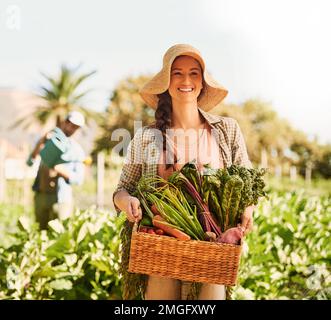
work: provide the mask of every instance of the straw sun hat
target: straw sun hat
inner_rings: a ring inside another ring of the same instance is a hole
[[[141,96],[147,105],[155,109],[157,108],[158,100],[157,94],[160,94],[168,90],[170,83],[170,77],[171,67],[176,57],[185,55],[190,56],[197,60],[200,64],[203,72],[203,76],[205,84],[203,90],[198,99],[198,105],[202,110],[207,111],[213,108],[225,98],[228,92],[228,91],[215,80],[211,76],[205,69],[205,63],[199,51],[190,45],[186,44],[177,44],[168,49],[163,58],[163,66],[160,72],[155,75],[151,80],[144,85],[140,91]]]

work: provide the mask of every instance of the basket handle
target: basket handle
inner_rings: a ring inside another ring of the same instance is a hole
[[[138,228],[138,224],[135,220],[133,227],[132,232],[137,232]]]

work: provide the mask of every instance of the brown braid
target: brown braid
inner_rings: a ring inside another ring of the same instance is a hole
[[[158,95],[158,104],[157,108],[155,112],[155,128],[159,129],[161,131],[163,138],[163,151],[165,151],[168,142],[166,136],[166,130],[171,128],[171,124],[172,106],[172,102],[171,97],[168,91]],[[167,163],[166,165],[166,169],[167,169],[173,165]],[[177,158],[174,154],[174,159],[175,163],[177,162]]]

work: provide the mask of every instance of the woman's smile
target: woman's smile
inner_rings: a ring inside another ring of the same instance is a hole
[[[189,88],[185,87],[180,87],[177,89],[181,92],[188,93],[193,91],[195,89],[192,87],[187,87]]]

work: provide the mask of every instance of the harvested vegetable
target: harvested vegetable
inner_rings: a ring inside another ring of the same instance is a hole
[[[205,240],[208,241],[215,242],[217,239],[216,234],[213,232],[205,232]]]
[[[144,226],[140,226],[138,231],[141,232],[145,233],[148,232],[148,228]]]
[[[191,202],[193,202],[197,205],[198,209],[199,216],[199,220],[205,232],[214,232],[218,237],[221,233],[221,230],[216,221],[210,212],[207,204],[203,201],[202,197],[190,181],[183,173],[183,168],[185,172],[185,165],[180,172],[175,172],[169,177],[169,181],[172,181],[176,185],[182,188],[186,191],[186,195],[191,198]],[[196,175],[200,175],[198,170]],[[200,177],[198,181],[201,181]],[[191,167],[190,170],[191,172]]]
[[[156,234],[155,230],[151,228],[149,230],[148,228],[148,233],[151,234]]]
[[[243,232],[242,228],[238,227],[234,227],[225,231],[221,236],[217,238],[217,242],[223,243],[234,244],[238,245],[243,237]]]
[[[166,233],[161,229],[158,228],[155,230],[156,234],[160,235],[164,235]]]
[[[146,206],[150,212],[158,212],[165,220],[190,236],[190,238],[204,240],[204,233],[194,208],[188,202],[183,194],[177,187],[165,180],[159,177],[152,178],[150,177],[141,177],[137,185],[137,189],[135,194],[141,202],[146,204]],[[161,184],[161,187],[156,185]]]
[[[166,222],[160,215],[156,215],[153,219],[153,225],[158,228],[163,230],[165,233],[175,237],[178,239],[183,240],[190,240],[191,238],[190,236],[176,228],[176,227]]]
[[[154,215],[160,215],[160,213],[157,208],[155,204],[154,203],[151,207],[151,211],[152,211]]]
[[[193,239],[201,240],[237,243],[243,236],[237,226],[246,207],[257,203],[261,197],[267,197],[263,176],[267,170],[263,169],[249,169],[242,166],[235,165],[222,169],[213,169],[206,165],[201,173],[195,162],[189,162],[179,171],[174,172],[167,180],[157,177],[141,177],[137,185],[134,195],[138,197],[142,205],[143,211],[143,217],[142,224],[146,224],[156,216],[162,217],[169,226],[181,232]]]
[[[230,177],[227,181],[224,186],[221,202],[221,206],[223,215],[224,226],[224,230],[227,230],[229,227],[237,224],[238,214],[240,214],[238,211],[239,206],[241,197],[241,193],[244,184],[240,177],[236,175]]]

